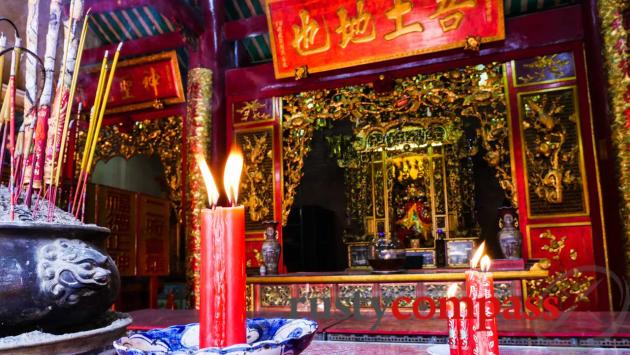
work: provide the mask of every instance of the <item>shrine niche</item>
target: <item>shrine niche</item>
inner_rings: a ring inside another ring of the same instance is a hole
[[[345,242],[363,242],[377,235],[397,238],[408,248],[431,250],[435,247],[435,238],[440,230],[450,239],[473,239],[479,237],[480,230],[476,215],[473,158],[479,155],[494,172],[496,183],[503,190],[506,200],[516,207],[517,201],[510,165],[509,130],[503,82],[504,65],[492,63],[484,66],[467,67],[451,71],[396,79],[392,91],[377,93],[372,85],[357,86],[303,93],[283,98],[283,172],[284,176],[283,217],[285,222],[301,178],[305,157],[311,148],[311,141],[316,130],[325,130],[340,121],[348,122],[350,133],[325,135],[331,156],[344,171],[346,194],[346,218],[356,227],[353,234],[344,236]]]

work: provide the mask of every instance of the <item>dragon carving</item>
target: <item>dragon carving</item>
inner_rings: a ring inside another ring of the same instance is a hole
[[[37,253],[37,273],[41,292],[60,306],[77,304],[81,297],[89,296],[110,285],[112,272],[107,268],[114,263],[109,257],[79,240],[58,239],[53,242],[42,246]]]

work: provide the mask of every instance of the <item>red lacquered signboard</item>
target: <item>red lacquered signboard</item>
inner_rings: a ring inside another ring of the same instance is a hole
[[[117,66],[109,97],[108,97],[106,114],[134,111],[151,108],[160,109],[165,105],[181,103],[185,101],[176,52],[171,51],[152,55],[120,61]],[[101,65],[95,65],[86,68],[77,90],[78,98],[84,102],[84,107],[89,106],[93,103]]]
[[[274,66],[276,78],[294,77],[297,69],[304,68],[313,73],[455,48],[463,48],[468,38],[480,37],[482,43],[504,39],[503,0],[277,0],[267,0],[267,16],[271,37]]]

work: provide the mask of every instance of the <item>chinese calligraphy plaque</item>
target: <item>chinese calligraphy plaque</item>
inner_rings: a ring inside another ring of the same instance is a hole
[[[313,73],[427,53],[456,48],[464,48],[466,41],[470,36],[479,37],[483,43],[504,39],[503,2],[498,0],[341,0],[335,1],[313,0],[267,0],[267,18],[271,35],[275,74],[277,78],[294,77],[296,68],[307,67],[309,73]]]

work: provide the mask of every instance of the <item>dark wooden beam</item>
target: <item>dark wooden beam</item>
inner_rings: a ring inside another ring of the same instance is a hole
[[[135,40],[125,42],[121,50],[121,57],[128,57],[159,52],[183,47],[186,43],[185,37],[179,32],[171,32],[164,34],[155,36],[145,37]],[[91,64],[100,62],[106,50],[110,50],[110,60],[118,44],[113,44],[96,48],[88,49],[83,52],[82,64]]]
[[[183,1],[165,0],[118,0],[114,1],[92,0],[86,0],[85,8],[90,8],[93,13],[98,13],[111,12],[117,10],[148,6],[152,6],[163,15],[182,27],[197,35],[201,34],[204,31],[203,20],[199,12]]]
[[[128,122],[134,122],[148,120],[154,120],[174,116],[179,116],[184,117],[186,114],[186,104],[177,104],[179,105],[167,106],[160,110],[150,109],[139,111],[116,114],[106,115],[103,120],[103,125],[107,126],[117,124]]]
[[[268,33],[268,29],[267,20],[265,15],[260,15],[240,20],[231,21],[224,24],[224,33],[227,41],[236,41],[247,37],[259,35],[266,33]]]

